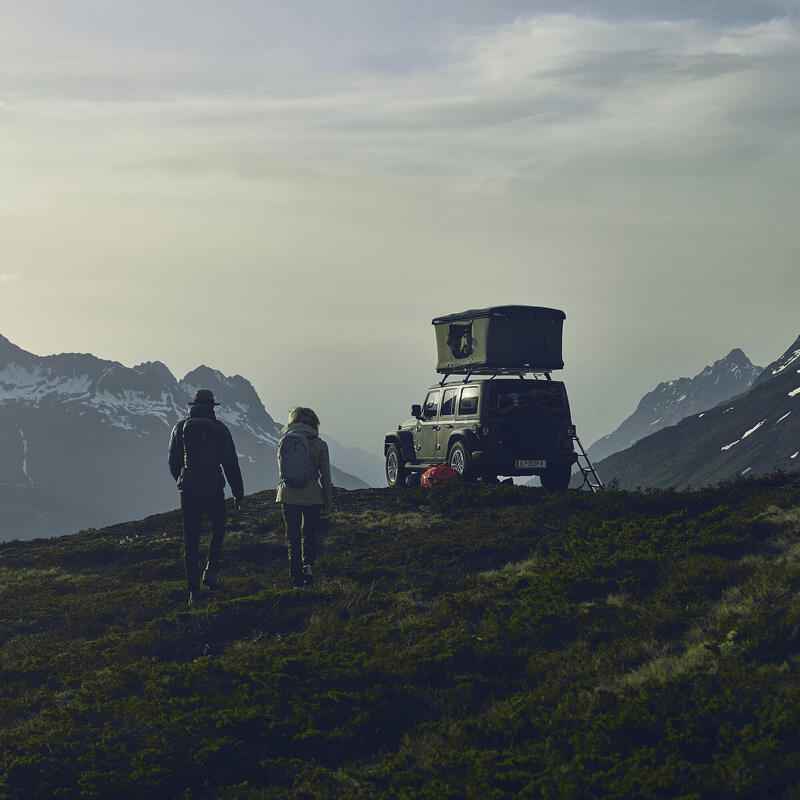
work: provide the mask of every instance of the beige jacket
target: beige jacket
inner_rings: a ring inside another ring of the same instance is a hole
[[[277,488],[276,501],[290,505],[323,505],[322,514],[329,514],[332,509],[332,485],[329,453],[327,444],[307,425],[291,425],[286,430],[302,431],[309,440],[309,459],[311,464],[312,476],[307,485],[302,488],[287,487],[282,481]]]

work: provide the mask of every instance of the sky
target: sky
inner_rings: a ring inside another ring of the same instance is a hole
[[[659,381],[696,374],[737,346],[761,366],[778,357],[798,336],[800,225],[800,0],[524,2],[520,0],[359,0],[231,1],[0,0],[0,334],[32,353],[87,352],[129,365],[160,359],[179,377],[200,364],[249,378],[277,421],[297,404],[314,407],[331,437],[381,454],[383,441],[436,379],[433,316],[500,304],[548,305],[565,310],[563,373],[579,434],[586,445],[615,428]]]

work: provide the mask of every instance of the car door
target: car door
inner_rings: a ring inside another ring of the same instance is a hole
[[[438,426],[438,412],[441,390],[437,389],[429,390],[422,408],[422,417],[418,419],[414,437],[417,459],[422,462],[431,462],[435,460]]]
[[[437,460],[444,461],[447,456],[447,446],[451,435],[455,427],[455,418],[459,387],[454,386],[444,388],[439,413],[439,421],[435,449],[435,453]]]

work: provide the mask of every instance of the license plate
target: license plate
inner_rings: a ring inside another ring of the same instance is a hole
[[[540,459],[515,460],[515,469],[521,469],[546,468],[546,460]]]

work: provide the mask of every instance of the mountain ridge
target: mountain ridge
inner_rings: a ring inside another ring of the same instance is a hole
[[[800,467],[800,368],[799,338],[774,364],[783,365],[780,369],[770,370],[766,379],[755,382],[749,390],[706,411],[692,415],[594,464],[603,481],[614,481],[624,488],[643,486],[667,488],[706,485],[750,475],[765,474],[776,470],[797,471]]]
[[[794,342],[781,356],[766,367],[761,374],[754,385],[757,385],[773,378],[786,370],[793,364],[800,361],[800,335]]]
[[[661,382],[656,387],[641,398],[634,412],[621,423],[613,432],[602,437],[589,446],[587,452],[592,462],[600,462],[615,452],[626,449],[638,441],[693,414],[703,412],[732,397],[748,390],[762,373],[764,368],[752,364],[741,348],[733,348],[725,357],[706,367],[693,378],[680,378]]]

